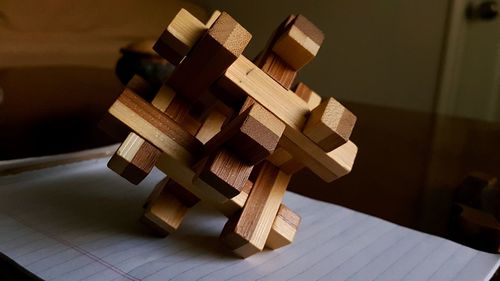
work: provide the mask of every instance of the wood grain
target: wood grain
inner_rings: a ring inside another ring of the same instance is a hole
[[[222,12],[212,26],[193,48],[185,59],[176,68],[168,82],[177,93],[181,94],[191,101],[199,99],[208,89],[237,58],[243,51],[251,39],[251,35],[227,13]],[[196,83],[193,83],[193,77],[196,77]]]
[[[138,184],[147,176],[154,166],[161,153],[158,149],[146,141],[136,134],[132,132],[126,138],[118,149],[109,161],[107,166],[121,176],[134,184]],[[126,88],[138,95],[142,97],[149,97],[154,89],[148,82],[138,75],[134,75],[131,80],[127,83]],[[153,105],[163,111],[172,100],[168,98],[173,96],[176,93],[165,92],[165,87],[161,87],[152,102]],[[119,121],[115,119],[115,123],[119,126],[124,126]]]
[[[231,150],[247,164],[254,165],[264,160],[274,151],[285,128],[284,124],[270,112],[258,104],[255,103],[240,114],[226,126],[206,144],[206,151],[213,151],[219,147],[223,146]]]
[[[189,51],[206,31],[208,29],[206,25],[200,21],[186,10],[182,8],[167,27],[155,44],[153,48],[158,54],[174,65],[178,65]]]
[[[243,163],[238,156],[237,156],[231,151],[223,147],[221,147],[207,157],[201,160],[199,164],[200,169],[197,172],[197,177],[215,189],[228,198],[231,198],[237,196],[243,188],[246,181],[247,181],[254,166],[249,164]]]
[[[329,152],[343,144],[348,140],[354,127],[356,120],[356,116],[336,100],[332,98],[328,98],[312,111],[310,116],[303,131],[304,134],[314,142],[320,146],[325,152]]]
[[[133,130],[139,135],[169,155],[183,163],[190,163],[194,160],[192,155],[198,155],[201,150],[202,144],[185,130],[178,124],[153,106],[126,89],[110,108],[108,111],[110,113]]]
[[[293,242],[297,231],[301,221],[301,217],[282,203],[279,208],[278,213],[273,223],[273,225],[266,242],[266,247],[272,249],[277,249],[282,247],[288,245]]]
[[[324,38],[323,33],[313,24],[302,15],[298,15],[293,22],[275,43],[272,49],[276,54],[295,70],[299,70],[314,58],[318,52]]]
[[[322,98],[315,92],[303,82],[299,82],[296,86],[294,90],[295,94],[305,101],[308,105],[309,109],[312,110],[318,106],[321,102]]]
[[[221,87],[240,95],[242,103],[248,95],[275,115],[287,125],[300,130],[305,124],[307,114],[310,112],[308,105],[291,91],[284,88],[273,79],[246,58],[241,55],[227,70],[218,82]]]
[[[138,184],[150,173],[161,153],[159,150],[148,142],[144,141],[141,137],[134,133],[130,133],[109,161],[107,165],[109,168],[129,181],[134,184]]]
[[[290,89],[296,78],[298,73],[295,69],[291,68],[287,63],[272,51],[268,51],[262,57],[257,64],[261,69],[265,72],[277,82],[287,89]]]
[[[175,182],[170,180],[160,182],[164,187],[160,186],[153,195],[146,207],[143,216],[143,220],[148,220],[152,224],[157,225],[156,229],[161,229],[163,234],[167,233],[171,233],[178,229],[182,222],[189,208],[177,195],[172,192],[172,189],[179,188]]]
[[[272,227],[290,178],[290,176],[278,170],[279,169],[268,162],[264,162],[260,168],[259,173],[242,212],[231,217],[226,224],[220,238],[233,250],[233,252],[241,257],[247,257],[261,251],[264,247],[268,236]]]

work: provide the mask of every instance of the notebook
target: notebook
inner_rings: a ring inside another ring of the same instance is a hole
[[[266,250],[246,259],[237,258],[217,241],[226,219],[208,206],[200,204],[190,211],[178,232],[165,238],[156,237],[138,221],[142,211],[141,207],[152,188],[164,176],[155,169],[140,186],[133,186],[106,167],[107,157],[8,176],[0,177],[0,251],[36,275],[45,280],[312,280],[488,280],[494,273],[500,262],[500,256],[481,252],[444,239],[416,231],[336,205],[318,201],[288,192],[284,200],[287,205],[302,216],[302,224],[292,245],[273,251]]]

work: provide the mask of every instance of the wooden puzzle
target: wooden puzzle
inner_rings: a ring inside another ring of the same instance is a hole
[[[238,256],[247,257],[267,248],[274,249],[290,244],[293,240],[300,223],[300,216],[281,202],[292,175],[303,168],[309,169],[325,181],[330,182],[350,172],[357,153],[357,146],[348,140],[357,118],[334,98],[322,98],[302,82],[294,86],[298,71],[315,57],[324,39],[323,33],[302,15],[290,15],[276,30],[261,53],[253,62],[242,54],[252,35],[227,13],[216,11],[205,24],[185,10],[181,10],[170,23],[155,44],[154,50],[176,67],[169,79],[164,83],[150,102],[142,98],[152,88],[137,75],[128,83],[123,92],[109,109],[105,124],[107,131],[120,137],[128,135],[109,162],[108,167],[136,185],[156,166],[168,176],[155,187],[144,207],[143,221],[162,234],[169,234],[179,228],[186,213],[201,200],[207,201],[229,218],[219,238]]]

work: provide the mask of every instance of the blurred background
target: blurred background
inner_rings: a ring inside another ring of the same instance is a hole
[[[496,252],[500,241],[499,211],[500,193],[495,179],[500,175],[500,25],[497,1],[469,0],[422,0],[350,1],[346,0],[276,1],[232,1],[204,0],[194,1],[154,0],[67,1],[63,0],[29,1],[1,0],[0,5],[0,160],[14,159],[63,153],[101,146],[115,142],[97,128],[97,123],[105,111],[120,93],[122,86],[114,71],[117,61],[128,52],[137,52],[147,59],[155,56],[130,43],[156,39],[182,6],[204,21],[214,9],[227,11],[254,35],[245,55],[252,58],[263,48],[272,31],[289,14],[302,13],[324,31],[326,38],[316,59],[302,70],[299,78],[324,97],[334,96],[359,117],[352,139],[360,147],[353,173],[331,184],[323,183],[307,170],[294,177],[291,189],[312,197],[346,206],[405,226],[446,237],[481,249]]]

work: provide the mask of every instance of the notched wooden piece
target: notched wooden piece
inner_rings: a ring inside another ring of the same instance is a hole
[[[305,135],[321,147],[325,152],[329,152],[347,142],[350,136],[356,121],[356,116],[336,100],[332,98],[329,98],[324,101],[312,111],[310,116],[303,131]]]

